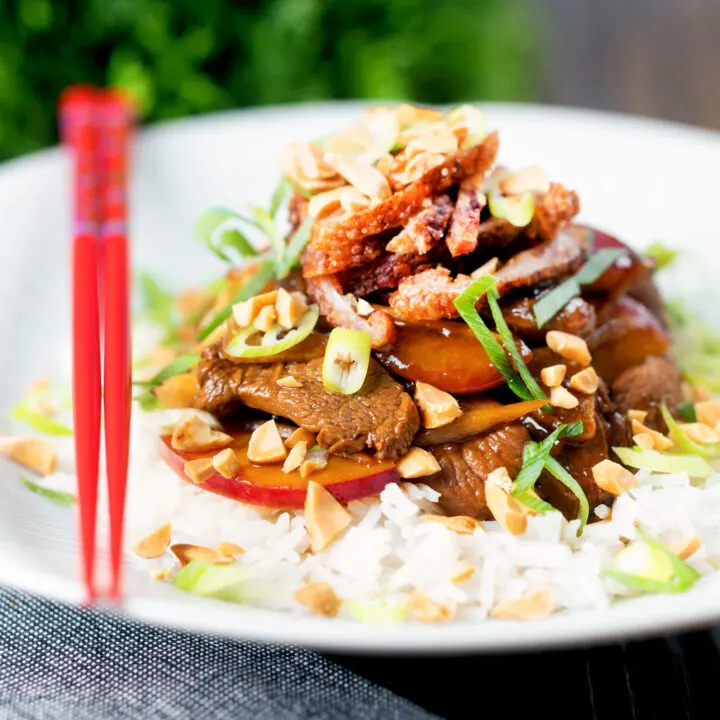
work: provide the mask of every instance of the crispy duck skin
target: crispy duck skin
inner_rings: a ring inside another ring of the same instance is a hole
[[[386,250],[393,253],[425,255],[441,240],[453,212],[453,204],[448,195],[441,195],[430,206],[411,217],[408,223],[386,246]]]
[[[463,181],[459,187],[455,211],[446,239],[446,243],[453,257],[468,254],[474,251],[478,244],[478,236],[481,212],[487,201],[482,189],[484,185],[484,174],[477,174]]]

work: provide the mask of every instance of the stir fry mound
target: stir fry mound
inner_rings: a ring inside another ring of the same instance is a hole
[[[263,247],[251,262],[229,271],[220,291],[205,294],[188,321],[188,362],[163,376],[151,392],[167,407],[193,407],[213,413],[226,429],[242,425],[250,436],[245,463],[277,467],[278,485],[331,475],[333,458],[382,463],[386,479],[421,481],[440,492],[439,505],[448,515],[497,520],[511,532],[521,532],[525,516],[555,508],[584,525],[626,489],[616,448],[663,452],[673,445],[666,417],[676,417],[683,398],[681,374],[669,354],[670,342],[663,303],[652,277],[653,263],[610,236],[574,222],[581,206],[577,195],[535,166],[512,170],[499,164],[500,135],[486,130],[482,113],[470,105],[444,111],[403,105],[369,108],[354,126],[317,141],[291,143],[281,155],[290,229],[284,241],[273,222],[279,202],[268,212],[256,210],[254,225],[265,229],[275,261]],[[216,224],[207,235],[208,246],[257,253],[237,228]]]

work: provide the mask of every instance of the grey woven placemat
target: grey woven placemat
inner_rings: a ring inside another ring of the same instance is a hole
[[[47,720],[137,720],[142,718],[203,720],[207,719],[328,720],[431,720],[433,716],[388,691],[369,682],[324,657],[306,650],[280,645],[267,645],[199,635],[141,625],[113,613],[64,606],[7,588],[0,588],[0,719]]]

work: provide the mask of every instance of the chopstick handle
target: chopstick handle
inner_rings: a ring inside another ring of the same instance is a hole
[[[101,384],[98,285],[99,249],[97,239],[98,199],[98,185],[94,158],[98,139],[94,121],[95,92],[92,88],[76,87],[67,91],[61,99],[59,109],[61,138],[71,151],[73,183],[73,215],[74,221],[72,251],[73,323],[73,394],[74,432],[78,486],[83,569],[83,577],[89,602],[95,599],[95,568],[97,497],[101,412]]]
[[[110,558],[111,580],[109,594],[113,600],[121,597],[122,575],[123,530],[128,464],[131,400],[130,272],[130,263],[127,236],[127,192],[128,158],[133,119],[131,109],[126,99],[118,93],[110,91],[103,93],[100,104],[100,161],[102,185],[101,212],[102,259],[104,292],[104,413],[110,532]]]

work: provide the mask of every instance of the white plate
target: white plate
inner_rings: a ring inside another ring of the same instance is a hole
[[[509,165],[540,164],[555,178],[580,191],[583,220],[614,232],[638,248],[659,239],[704,257],[682,288],[699,294],[714,286],[718,269],[717,190],[713,172],[720,164],[720,134],[659,122],[570,109],[488,104],[489,123],[501,130],[501,161]],[[192,224],[200,212],[209,204],[239,207],[248,202],[263,203],[275,182],[278,152],[287,140],[320,136],[353,120],[359,106],[338,103],[231,113],[168,124],[143,132],[135,147],[132,198],[132,227],[135,266],[150,269],[177,286],[210,277],[219,267],[192,239]],[[303,618],[191,598],[138,572],[129,574],[125,613],[140,620],[241,637],[278,640],[338,651],[423,652],[503,651],[612,641],[720,621],[720,575],[706,578],[685,595],[645,597],[606,610],[557,615],[539,622],[515,623],[497,621],[474,625],[374,627],[346,622]],[[35,377],[63,371],[68,361],[68,163],[60,151],[51,150],[6,165],[0,169],[0,341],[3,354],[0,381],[0,408],[7,408]],[[77,601],[83,598],[76,567],[77,549],[72,512],[59,509],[6,478],[0,485],[0,581],[59,599]]]

